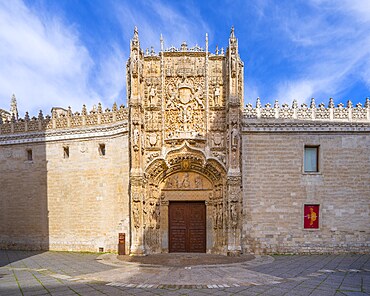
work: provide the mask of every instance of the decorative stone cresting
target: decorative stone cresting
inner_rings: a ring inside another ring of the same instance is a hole
[[[32,117],[31,119],[27,111],[23,119],[20,118],[16,120],[7,120],[4,122],[0,121],[0,134],[11,134],[33,132],[60,129],[64,129],[77,128],[110,124],[117,122],[128,121],[128,109],[122,105],[118,108],[116,103],[113,104],[112,111],[108,107],[104,112],[102,109],[101,103],[99,103],[97,108],[95,107],[88,113],[84,104],[81,113],[77,112],[73,113],[70,107],[66,110],[61,108],[53,108],[51,117],[48,115],[44,117],[42,111],[39,112],[38,117]]]
[[[287,103],[280,106],[277,100],[275,102],[273,106],[268,102],[263,108],[259,98],[257,98],[256,107],[253,107],[251,103],[248,103],[243,111],[244,119],[280,119],[303,120],[337,121],[340,122],[347,121],[366,122],[370,122],[370,102],[369,98],[366,98],[364,108],[360,102],[354,107],[351,101],[348,101],[345,107],[343,103],[339,103],[335,108],[333,99],[331,97],[327,108],[323,103],[316,106],[315,99],[311,99],[310,107],[304,103],[299,108],[296,100],[294,100],[291,108]]]

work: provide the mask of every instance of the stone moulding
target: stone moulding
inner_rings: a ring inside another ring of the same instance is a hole
[[[96,137],[114,136],[122,134],[128,133],[128,122],[119,122],[119,123],[102,126],[86,127],[82,128],[58,129],[44,131],[13,134],[0,135],[0,145],[8,145],[28,143],[47,142],[53,141],[68,140],[80,139]]]
[[[330,133],[336,132],[340,133],[353,132],[361,132],[370,133],[370,122],[339,122],[317,121],[309,121],[287,120],[249,119],[248,120],[244,119],[242,123],[242,133],[259,132],[332,132]]]

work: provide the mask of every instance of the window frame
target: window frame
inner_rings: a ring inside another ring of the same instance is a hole
[[[31,162],[33,162],[34,158],[33,157],[33,153],[32,148],[27,148],[26,151],[26,161]]]
[[[320,174],[321,172],[320,153],[320,145],[306,144],[304,145],[303,154],[303,174]],[[315,148],[316,150],[316,170],[314,171],[310,171],[306,170],[306,161],[305,163],[306,155],[306,148]]]
[[[65,145],[67,146],[63,146],[63,159],[69,159],[70,155],[70,151],[69,146]]]
[[[99,143],[98,148],[99,155],[102,157],[105,157],[106,155],[106,144],[104,143]]]

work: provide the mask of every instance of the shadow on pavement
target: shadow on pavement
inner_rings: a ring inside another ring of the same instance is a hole
[[[0,250],[0,267],[2,267],[21,260],[37,255],[38,255],[43,253],[47,251],[28,251],[10,250]]]

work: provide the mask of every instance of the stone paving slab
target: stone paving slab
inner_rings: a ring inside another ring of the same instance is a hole
[[[41,295],[70,295],[91,296],[98,295],[188,295],[295,295],[370,295],[370,255],[349,254],[341,255],[277,256],[263,256],[247,261],[237,263],[214,265],[180,266],[152,266],[121,262],[115,262],[116,255],[109,254],[102,257],[97,254],[58,252],[36,252],[0,251],[0,296],[24,295],[36,296]]]

